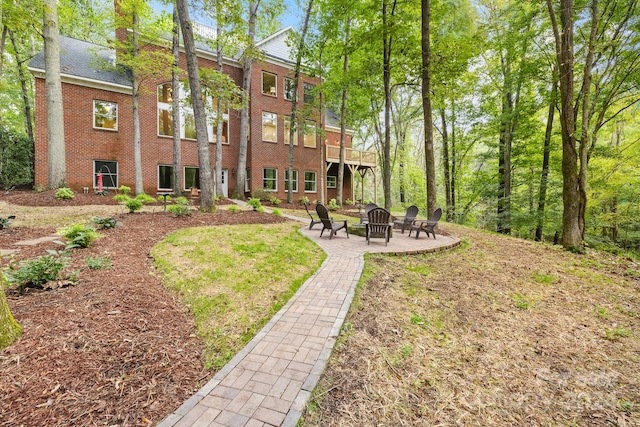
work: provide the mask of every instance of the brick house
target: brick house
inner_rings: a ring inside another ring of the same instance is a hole
[[[104,61],[115,61],[115,51],[61,35],[60,42],[67,176],[67,185],[77,191],[97,188],[99,174],[105,187],[114,188],[124,185],[134,188],[133,122],[131,104],[131,81],[129,77],[98,66],[98,58]],[[288,177],[289,130],[294,62],[289,59],[289,48],[285,42],[291,27],[281,30],[256,44],[264,53],[264,59],[252,66],[250,108],[250,125],[247,161],[247,179],[243,193],[247,196],[256,188],[262,188],[285,200]],[[315,109],[310,113],[294,139],[294,167],[293,180],[295,201],[306,195],[311,201],[335,198],[338,169],[340,129],[335,114]],[[169,76],[165,79],[150,79],[143,82],[139,103],[143,182],[146,194],[172,190],[173,151]],[[35,118],[36,130],[35,153],[35,185],[47,187],[47,122],[44,71],[44,57],[42,51],[28,65],[35,78]],[[227,197],[235,193],[240,127],[240,111],[231,110],[226,114],[222,142],[223,192]],[[184,190],[199,186],[197,147],[192,110],[181,108],[182,173]],[[376,166],[376,152],[351,150],[351,130],[346,141],[343,198],[354,200],[353,180],[357,173],[362,175]],[[321,82],[316,78],[301,74],[297,108],[312,104],[312,89]],[[241,86],[242,65],[234,58],[225,58],[223,71]],[[201,68],[215,68],[215,52],[200,43],[197,58]],[[215,166],[215,129],[209,125],[211,166]],[[181,53],[180,68],[186,69],[185,55]],[[116,36],[121,37],[125,32],[119,31]]]

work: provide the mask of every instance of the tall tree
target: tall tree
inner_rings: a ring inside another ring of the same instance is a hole
[[[46,88],[47,112],[48,156],[48,187],[54,188],[66,186],[66,160],[63,105],[62,100],[62,86],[60,72],[60,54],[58,37],[57,10],[57,0],[45,0],[43,5],[44,9],[43,18],[43,26]]]
[[[210,211],[214,207],[213,200],[211,166],[209,148],[206,110],[201,86],[199,69],[192,26],[189,16],[186,0],[176,0],[180,25],[182,31],[189,82],[194,115],[198,150],[199,170],[199,174],[201,190],[201,208],[205,211]]]
[[[182,166],[180,124],[181,119],[180,110],[180,72],[179,65],[180,51],[179,47],[180,41],[180,27],[177,9],[174,2],[172,17],[173,24],[172,29],[172,51],[173,57],[172,80],[172,109],[173,139],[173,192],[177,195],[181,193],[183,187],[182,182],[182,175],[181,170]]]
[[[421,0],[422,16],[422,98],[424,121],[425,155],[426,182],[427,200],[427,211],[430,216],[436,210],[437,206],[435,174],[435,159],[433,139],[433,131],[430,82],[431,80],[431,71],[430,58],[431,54],[430,45],[430,0]]]

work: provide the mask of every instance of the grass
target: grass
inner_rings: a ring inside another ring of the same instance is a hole
[[[636,277],[627,273],[639,269],[633,261],[596,253],[572,254],[558,248],[443,223],[443,227],[453,235],[464,236],[464,244],[456,250],[408,257],[369,255],[348,316],[349,331],[341,335],[299,426],[426,425],[458,425],[473,426],[496,425],[640,425],[640,293]]]
[[[205,341],[205,365],[209,368],[220,368],[237,353],[286,302],[320,265],[326,256],[315,244],[298,234],[299,224],[286,223],[274,225],[242,225],[219,227],[204,227],[185,229],[173,233],[151,250],[156,266],[164,275],[165,286],[179,293],[183,301],[190,309],[194,315],[199,334]]]

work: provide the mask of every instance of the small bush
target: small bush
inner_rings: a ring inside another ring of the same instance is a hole
[[[151,196],[144,193],[139,193],[141,194],[136,195],[135,199],[140,201],[141,203],[145,204],[149,204],[156,203],[156,199]]]
[[[275,206],[278,206],[281,202],[282,201],[278,198],[274,196],[271,196],[269,199],[270,203]]]
[[[299,200],[300,204],[307,204],[308,206],[309,202],[309,198],[306,196],[304,196]]]
[[[69,240],[68,248],[85,248],[89,247],[91,243],[102,235],[98,233],[92,228],[88,226],[80,224],[73,224],[67,227],[59,229],[57,232]]]
[[[352,205],[355,203],[350,199],[346,199],[344,202],[345,205]]]
[[[99,229],[105,229],[114,228],[118,226],[116,219],[112,217],[102,218],[96,216],[92,218],[92,223],[95,224],[96,228]]]
[[[69,199],[73,199],[74,197],[74,193],[70,188],[64,187],[60,187],[62,188],[58,188],[55,194],[56,199],[62,200]]]
[[[129,198],[123,202],[124,206],[128,208],[129,209],[129,213],[133,213],[143,208],[143,204],[141,201],[137,199],[133,199],[127,196]]]
[[[107,269],[112,268],[112,263],[110,258],[105,256],[100,257],[90,257],[85,260],[85,262],[90,269],[94,270],[103,269]]]
[[[13,216],[4,217],[0,217],[0,229],[3,229],[8,228],[13,219],[15,219],[15,216],[11,215]]]
[[[258,208],[262,207],[261,202],[259,198],[258,198],[253,197],[248,199],[247,204],[253,208],[254,210],[258,210]]]
[[[166,202],[170,202],[172,199],[171,195],[165,195],[167,196],[162,195],[158,195],[157,197],[157,201],[160,202],[164,203],[166,200]]]
[[[124,194],[117,194],[111,199],[117,202],[122,204],[126,201],[130,199],[130,198],[128,195]]]
[[[182,197],[176,199],[175,204],[168,206],[167,209],[170,212],[179,217],[184,216],[190,216],[192,213],[190,209],[189,202],[186,198]]]
[[[256,210],[259,212],[265,213],[263,212],[265,212],[265,208],[263,206],[259,206]]]
[[[40,287],[50,281],[59,279],[61,270],[67,265],[68,260],[64,253],[56,253],[41,256],[37,258],[25,261],[21,263],[18,269],[11,271],[7,274],[8,282],[16,284],[21,289],[31,286]]]
[[[337,202],[336,199],[331,199],[329,202],[327,207],[331,210],[335,210],[340,209],[340,207]]]
[[[276,208],[272,210],[273,215],[281,217],[283,216],[283,214],[281,210],[277,208]]]
[[[228,211],[233,212],[239,212],[241,210],[239,206],[234,204],[228,207]]]
[[[118,189],[118,190],[121,194],[126,195],[130,194],[131,190],[131,188],[127,186],[123,185],[121,185]]]
[[[252,198],[256,198],[260,200],[261,202],[264,201],[269,201],[270,197],[270,195],[265,189],[261,188],[257,188],[253,190],[251,194]]]

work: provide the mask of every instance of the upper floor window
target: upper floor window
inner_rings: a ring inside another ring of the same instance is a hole
[[[277,96],[277,85],[276,83],[277,79],[277,75],[266,72],[262,72],[262,93],[268,95]]]
[[[314,102],[315,98],[315,92],[314,94],[315,85],[314,85],[310,83],[305,83],[303,84],[304,94],[304,103],[308,103],[311,104]]]
[[[93,124],[94,128],[103,129],[114,130],[118,129],[117,115],[118,107],[117,103],[97,100],[94,100],[93,111]]]
[[[158,123],[158,135],[163,136],[173,136],[173,127],[172,104],[173,100],[172,87],[171,83],[165,83],[158,86],[157,93]],[[182,103],[180,107],[181,122],[180,125],[180,137],[186,139],[196,139],[196,131],[195,120],[192,108],[186,104]],[[208,120],[207,126],[208,140],[212,142],[212,133],[213,129],[211,124]],[[183,100],[190,96],[188,92],[181,90],[179,94],[179,99]]]
[[[295,93],[294,80],[286,77],[284,79],[284,99],[292,101]]]
[[[285,117],[284,120],[284,141],[287,146],[289,144],[291,128],[291,118],[289,117]],[[297,130],[294,130],[293,137],[293,142],[294,146],[298,146],[298,134]]]
[[[262,137],[263,141],[277,142],[277,114],[266,112],[262,112]]]
[[[314,148],[316,147],[316,125],[315,121],[305,120],[304,142],[304,146]]]

